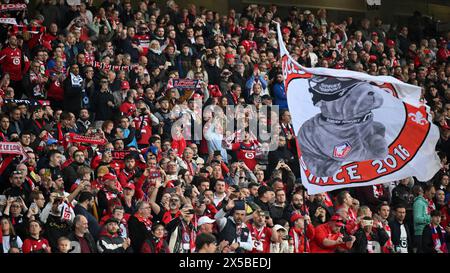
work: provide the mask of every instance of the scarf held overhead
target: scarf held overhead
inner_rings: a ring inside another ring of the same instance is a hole
[[[66,141],[70,143],[87,143],[97,145],[104,145],[107,143],[106,139],[99,138],[93,137],[89,137],[80,135],[73,133],[68,133],[66,136]]]
[[[21,163],[22,162],[28,159],[28,155],[26,151],[25,151],[23,147],[20,143],[10,142],[0,142],[0,154],[8,154],[21,155],[22,157]]]

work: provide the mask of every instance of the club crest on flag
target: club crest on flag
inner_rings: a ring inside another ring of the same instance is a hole
[[[338,158],[345,158],[351,150],[352,147],[351,146],[348,142],[346,142],[334,147],[333,157]]]

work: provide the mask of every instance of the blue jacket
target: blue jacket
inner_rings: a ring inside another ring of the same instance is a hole
[[[283,83],[275,83],[273,86],[273,91],[275,99],[274,103],[275,105],[279,105],[279,108],[280,110],[284,109],[288,109],[287,96],[286,97],[285,87]]]

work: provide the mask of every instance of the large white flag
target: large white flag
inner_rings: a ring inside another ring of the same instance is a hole
[[[438,128],[433,124],[429,108],[420,99],[421,91],[420,87],[407,84],[389,76],[373,76],[353,71],[321,68],[307,68],[300,65],[290,56],[284,45],[279,24],[278,33],[283,72],[289,108],[298,143],[302,183],[307,187],[308,193],[313,194],[342,188],[364,186],[394,181],[414,175],[420,181],[430,180],[440,168],[440,162],[435,149],[439,136]]]

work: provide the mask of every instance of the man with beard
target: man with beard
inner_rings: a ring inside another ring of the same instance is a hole
[[[131,253],[132,251],[130,239],[128,238],[124,239],[118,234],[120,221],[114,218],[109,218],[105,223],[104,229],[100,235],[97,245],[99,253]]]
[[[125,156],[124,161],[124,169],[122,169],[118,176],[119,181],[122,186],[122,187],[127,184],[132,180],[136,180],[137,178],[141,177],[142,173],[142,172],[136,165],[136,161],[135,157],[131,154],[129,154]]]
[[[157,217],[159,219],[166,225],[171,221],[177,217],[181,216],[180,206],[181,208],[181,201],[180,196],[174,193],[170,195],[169,204],[168,210],[160,205],[156,202],[156,197],[159,189],[161,189],[162,184],[159,178],[155,183],[155,189],[152,193],[149,201],[151,206],[154,213]]]
[[[84,135],[91,125],[90,116],[89,112],[87,108],[82,108],[79,113],[79,117],[76,122],[76,125],[78,133]]]
[[[289,220],[292,214],[295,213],[299,213],[302,215],[310,214],[307,212],[309,212],[308,208],[304,205],[304,200],[302,194],[298,193],[295,193],[293,196],[290,204],[285,211],[284,216],[283,218]]]
[[[248,228],[252,237],[253,243],[253,248],[250,253],[270,253],[270,245],[271,241],[276,235],[272,233],[272,230],[270,226],[273,226],[273,223],[267,211],[262,211],[260,208],[253,213],[253,218],[252,222],[247,223]]]
[[[98,236],[100,229],[99,223],[98,223],[97,219],[88,211],[91,210],[95,202],[94,197],[91,192],[82,192],[79,196],[77,205],[75,206],[74,211],[77,216],[80,215],[84,216],[87,220],[89,229],[89,233],[95,238]],[[76,222],[75,225],[76,227]]]
[[[80,166],[87,166],[85,162],[85,155],[83,151],[79,150],[78,150],[73,153],[72,157],[74,160],[71,164],[62,170],[62,172],[64,179],[64,187],[66,191],[70,191],[71,188],[73,184],[77,179],[77,172]]]
[[[231,252],[242,253],[245,251],[252,251],[254,245],[252,237],[246,224],[245,223],[246,212],[245,209],[245,202],[241,201],[234,201],[230,199],[225,207],[218,211],[215,216],[216,222],[218,226],[219,234],[219,240],[217,240],[221,242],[224,240],[229,243],[229,247]]]

